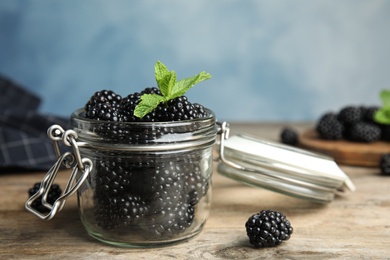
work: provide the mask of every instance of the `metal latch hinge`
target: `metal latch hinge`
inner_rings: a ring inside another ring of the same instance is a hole
[[[48,136],[53,142],[54,149],[58,160],[53,165],[46,174],[41,182],[39,190],[26,201],[25,208],[30,212],[44,220],[51,220],[57,212],[61,211],[67,199],[76,192],[79,187],[81,186],[92,170],[93,164],[89,158],[82,158],[76,141],[78,137],[77,133],[73,130],[64,131],[62,127],[58,125],[52,125],[47,132]],[[49,192],[60,169],[62,165],[69,169],[72,168],[72,171],[66,186],[59,198],[51,205],[47,200]],[[41,200],[43,206],[50,211],[48,213],[41,212],[31,206],[35,200]],[[72,148],[73,153],[68,151],[61,153],[59,143],[61,142],[67,146]]]

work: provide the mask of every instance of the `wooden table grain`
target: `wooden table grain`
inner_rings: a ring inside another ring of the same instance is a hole
[[[0,259],[390,259],[390,177],[381,176],[377,168],[342,166],[341,167],[350,177],[357,187],[356,191],[337,198],[328,205],[320,205],[269,191],[247,186],[226,178],[214,171],[213,180],[213,196],[211,213],[203,231],[193,239],[176,245],[147,249],[118,248],[101,243],[88,236],[79,218],[76,195],[72,196],[67,202],[63,210],[50,221],[43,221],[24,209],[28,188],[43,177],[44,172],[8,172],[1,172],[0,177]],[[282,211],[291,222],[294,229],[291,239],[274,248],[255,249],[251,246],[246,235],[244,225],[248,217],[262,209],[272,209]],[[281,129],[288,124],[274,123],[231,123],[232,133],[245,132],[257,136],[277,140]],[[69,175],[69,171],[62,171],[57,180],[60,185],[64,185]],[[306,123],[291,124],[298,132],[312,126]]]

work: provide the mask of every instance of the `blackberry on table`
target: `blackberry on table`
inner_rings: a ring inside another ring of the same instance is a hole
[[[280,244],[284,241],[290,239],[291,234],[293,233],[293,229],[290,223],[287,219],[285,215],[280,212],[272,210],[263,210],[251,216],[247,221],[245,225],[246,229],[247,235],[251,244],[256,248],[267,247],[271,247],[276,246]]]
[[[381,156],[380,163],[381,174],[384,175],[390,176],[390,153],[389,153]]]
[[[381,139],[381,129],[378,125],[364,122],[359,122],[349,128],[346,132],[346,138],[352,141],[370,143]]]
[[[95,93],[89,100],[85,106],[86,116],[87,118],[91,119],[109,121],[122,121],[122,116],[119,110],[120,105],[122,97],[114,92],[110,90],[102,90]]]
[[[61,187],[57,184],[53,184],[51,187],[47,196],[47,202],[52,205],[53,205],[56,200],[61,196],[62,192]],[[32,204],[31,207],[42,213],[49,211],[50,210],[45,207],[44,207],[41,201],[42,197],[43,196],[39,196]],[[30,197],[37,193],[40,188],[41,184],[42,183],[38,182],[33,185],[28,191],[28,193],[29,197]]]
[[[295,146],[296,145],[298,144],[298,136],[297,132],[293,129],[289,127],[287,127],[283,129],[280,136],[282,143]]]
[[[344,126],[337,118],[337,114],[330,112],[325,114],[321,117],[317,123],[316,127],[316,131],[317,131],[320,137],[320,138],[330,140],[336,140],[341,139],[343,138]]]
[[[363,115],[361,107],[353,106],[346,106],[340,110],[337,118],[340,122],[346,125],[352,125],[362,121],[363,117]]]

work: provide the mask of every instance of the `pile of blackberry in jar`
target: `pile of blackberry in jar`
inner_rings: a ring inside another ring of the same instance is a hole
[[[126,232],[126,227],[131,226],[131,232],[135,232],[138,228],[142,234],[147,234],[150,240],[154,240],[170,238],[189,229],[193,223],[199,202],[209,190],[209,178],[211,173],[205,174],[201,164],[204,155],[196,151],[187,151],[175,155],[153,154],[146,156],[135,153],[124,155],[107,152],[97,159],[94,171],[96,172],[93,200],[94,207],[93,212],[98,227],[105,231],[121,233]],[[184,93],[193,85],[209,78],[210,74],[203,72],[190,82],[178,84],[183,90],[173,88],[167,89],[159,85],[165,78],[156,78],[159,88],[150,87],[123,97],[111,90],[104,90],[96,92],[85,105],[83,114],[86,118],[103,122],[94,133],[127,144],[147,144],[169,133],[164,127],[156,127],[147,131],[143,128],[129,127],[127,123],[140,122],[172,122],[199,119],[210,117],[209,111],[199,104],[190,102]],[[168,73],[163,64],[156,64]]]
[[[185,95],[180,96],[170,100],[166,103],[161,103],[148,114],[141,118],[134,115],[134,110],[141,100],[141,96],[145,94],[156,94],[161,95],[161,91],[155,87],[151,87],[138,92],[133,93],[123,98],[118,94],[111,90],[104,90],[96,92],[90,99],[85,106],[85,116],[90,119],[117,122],[158,122],[175,121],[188,120],[206,117],[207,115],[204,107],[197,103],[192,104]]]

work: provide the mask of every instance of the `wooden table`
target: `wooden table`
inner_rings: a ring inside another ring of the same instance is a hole
[[[24,209],[28,188],[43,177],[44,172],[30,173],[0,173],[0,259],[179,259],[339,259],[390,259],[390,177],[379,176],[379,169],[341,166],[357,187],[356,191],[337,198],[328,205],[319,205],[261,189],[246,186],[226,178],[215,172],[213,178],[213,201],[209,219],[202,233],[187,242],[171,246],[151,249],[139,249],[117,248],[103,244],[89,237],[79,219],[76,195],[70,198],[62,211],[51,221],[42,221]],[[244,225],[248,217],[262,209],[271,209],[278,210],[286,214],[295,229],[291,239],[274,248],[256,249],[251,246],[246,235]],[[244,132],[259,136],[277,140],[283,124],[258,123],[260,124],[231,124],[232,132]],[[64,186],[69,174],[66,171],[61,173],[57,182]],[[303,123],[292,125],[299,131],[312,125]]]

